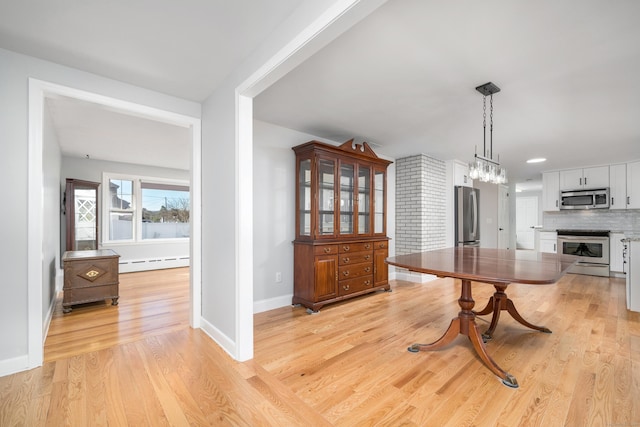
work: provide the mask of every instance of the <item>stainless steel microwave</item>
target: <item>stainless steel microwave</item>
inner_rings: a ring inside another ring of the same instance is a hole
[[[561,200],[560,209],[609,209],[609,188],[603,188],[601,189],[566,191],[562,191],[560,197]]]

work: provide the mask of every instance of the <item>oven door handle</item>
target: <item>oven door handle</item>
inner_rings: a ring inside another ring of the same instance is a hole
[[[575,264],[582,267],[599,267],[608,266],[608,264],[604,263],[595,263],[580,261],[579,261]]]
[[[609,239],[608,237],[592,236],[567,236],[563,235],[558,237],[558,240],[576,240],[585,241],[587,244],[589,240],[602,241],[608,241]]]

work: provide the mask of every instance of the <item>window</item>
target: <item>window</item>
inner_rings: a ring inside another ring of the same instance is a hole
[[[133,218],[134,214],[133,195],[133,181],[121,179],[109,179],[109,186],[110,210],[108,215],[109,221],[109,236],[108,240],[112,241],[133,240]]]
[[[185,186],[141,182],[142,206],[142,239],[153,239],[189,237],[189,187]]]
[[[173,239],[188,238],[190,230],[190,201],[189,186],[185,183],[152,178],[113,176],[105,175],[104,181],[109,189],[105,205],[108,212],[105,218],[109,218],[106,224],[105,241],[112,242],[131,242],[164,239]]]

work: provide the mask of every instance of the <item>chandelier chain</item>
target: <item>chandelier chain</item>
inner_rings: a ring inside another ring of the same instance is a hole
[[[493,94],[501,90],[490,82],[475,88],[483,95],[483,140],[484,144],[482,157],[478,155],[476,150],[474,161],[469,164],[469,176],[473,179],[478,179],[482,182],[488,182],[496,184],[504,184],[507,182],[506,169],[500,166],[500,156],[497,157],[497,161],[493,159],[493,143],[492,139],[493,127]],[[487,124],[487,105],[486,98],[488,94],[490,98],[489,115],[489,142],[490,146],[487,148],[487,136],[486,132]]]
[[[493,127],[493,94],[491,94],[490,97],[490,143],[489,158],[493,159],[492,153],[493,139],[492,141]]]

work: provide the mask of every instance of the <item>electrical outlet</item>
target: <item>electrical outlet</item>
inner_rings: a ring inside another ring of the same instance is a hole
[[[277,283],[281,283],[282,281],[282,273],[280,272],[276,272],[275,278],[275,282]]]

